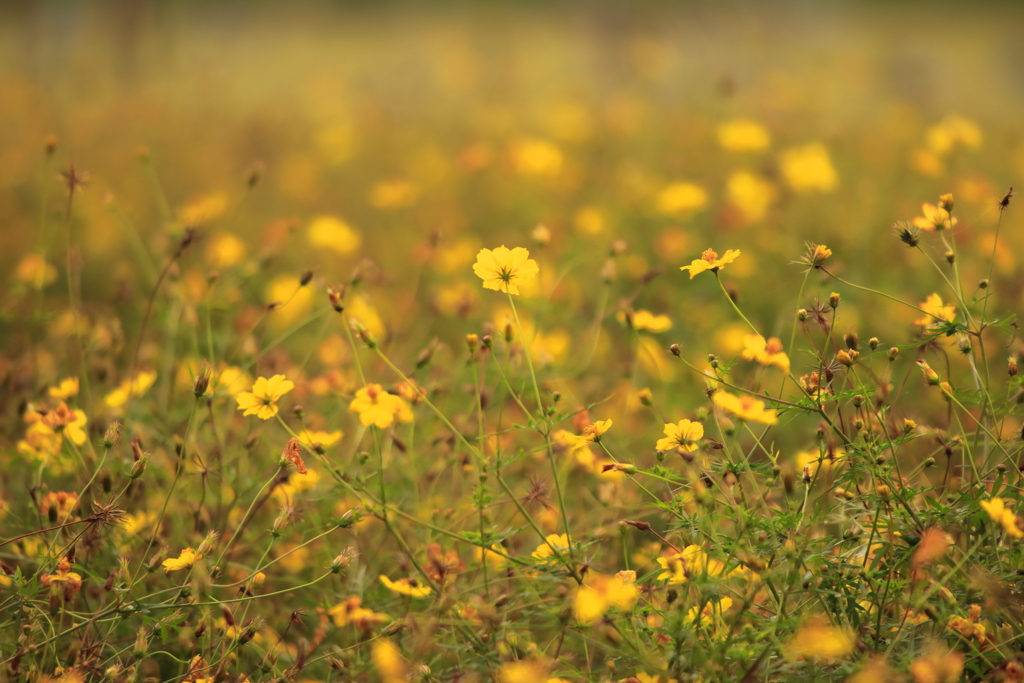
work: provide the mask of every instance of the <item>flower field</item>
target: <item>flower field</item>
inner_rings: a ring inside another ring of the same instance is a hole
[[[1024,234],[1013,186],[1024,186],[1024,98],[1016,7],[857,3],[736,6],[596,3],[354,4],[32,2],[0,9],[0,565],[0,681],[36,683],[269,683],[878,682],[1024,681],[1024,383],[1019,374]]]

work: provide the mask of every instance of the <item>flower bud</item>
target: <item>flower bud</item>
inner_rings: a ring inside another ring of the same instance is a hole
[[[894,361],[899,355],[899,349],[896,347],[891,347],[887,354],[889,360]]]
[[[210,531],[199,545],[197,552],[198,555],[205,556],[209,554],[213,549],[216,541],[219,535],[217,531]]]
[[[928,385],[937,386],[940,384],[941,380],[937,372],[929,366],[929,364],[923,359],[918,359],[916,362],[922,371]]]
[[[983,279],[978,283],[978,288],[984,290],[988,288],[990,283],[988,279]]]
[[[953,265],[956,260],[956,254],[950,250],[945,253],[945,258],[949,264]]]
[[[850,354],[845,350],[840,349],[836,355],[836,360],[841,364],[847,367],[851,367],[854,363],[854,361]]]
[[[845,334],[844,340],[848,348],[854,350],[858,350],[859,340],[858,335],[854,332],[849,332]]]
[[[148,462],[151,456],[147,453],[142,453],[138,460],[134,461],[130,473],[130,479],[135,480],[142,476],[147,468]]]
[[[1011,378],[1018,374],[1018,366],[1017,357],[1011,356],[1008,360],[1008,374]]]
[[[478,347],[480,342],[480,337],[476,334],[466,334],[466,344],[468,349],[471,354],[475,352]]]
[[[202,397],[206,392],[209,386],[212,372],[212,368],[209,362],[204,361],[195,377],[193,392],[196,398]]]
[[[870,338],[868,343],[871,350],[873,351],[877,349],[880,343],[879,338],[875,337]]]
[[[481,345],[483,349],[487,350],[491,349],[492,345],[492,338],[490,334],[486,334],[481,337]]]
[[[939,208],[940,208],[948,212],[951,212],[954,206],[954,202],[953,195],[950,193],[940,195],[939,200]]]
[[[105,449],[111,449],[117,444],[120,435],[121,423],[119,420],[113,420],[108,427],[103,438],[102,443]]]
[[[829,304],[831,308],[836,309],[840,302],[840,293],[832,292],[829,297]]]
[[[798,321],[803,322],[807,320],[808,314],[807,310],[803,308],[799,308],[796,313],[796,317]]]
[[[670,345],[669,350],[673,355],[679,357],[681,356],[681,352],[679,344],[674,343]]]
[[[332,306],[336,312],[340,313],[344,311],[343,296],[344,298],[344,287],[329,286],[327,289],[328,298]]]

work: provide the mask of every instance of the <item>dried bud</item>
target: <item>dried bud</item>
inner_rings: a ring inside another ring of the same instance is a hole
[[[679,344],[674,343],[670,345],[669,350],[674,356],[679,357],[681,356],[681,350]]]
[[[1000,201],[999,204],[1000,211],[1004,210],[1010,203],[1014,194],[1012,185],[1008,191]]]
[[[193,391],[194,395],[197,399],[203,396],[206,392],[209,386],[212,372],[212,368],[209,362],[204,361],[194,379],[194,386]]]
[[[300,275],[299,283],[301,287],[303,287],[309,284],[313,277],[313,271],[307,268],[302,271]]]
[[[855,394],[852,398],[853,405],[858,408],[864,404],[865,398],[862,394]]]
[[[130,479],[135,480],[143,475],[146,469],[151,455],[147,453],[142,453],[140,457],[133,463],[130,473]]]
[[[118,442],[120,434],[121,424],[120,420],[113,420],[108,427],[104,435],[102,442],[103,447],[108,450],[114,448]]]
[[[340,287],[330,286],[327,289],[327,293],[331,304],[335,311],[339,313],[344,312],[344,305],[343,301],[344,293],[344,286]]]

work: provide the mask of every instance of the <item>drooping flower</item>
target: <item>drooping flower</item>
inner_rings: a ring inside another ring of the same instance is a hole
[[[676,449],[680,453],[688,453],[698,450],[699,442],[704,436],[704,428],[702,424],[685,418],[677,423],[665,423],[664,428],[665,436],[657,441],[656,448],[661,451]]]
[[[777,423],[777,411],[773,409],[766,409],[764,402],[748,395],[736,396],[723,391],[717,391],[712,398],[715,404],[742,420],[761,423],[771,425]]]
[[[354,398],[350,403],[348,411],[358,413],[361,424],[365,426],[373,425],[381,429],[391,426],[396,418],[402,422],[411,422],[413,418],[412,408],[400,397],[386,392],[380,384],[369,384],[357,391]]]
[[[585,625],[593,624],[601,618],[610,607],[615,607],[621,610],[628,610],[635,604],[640,592],[635,584],[636,578],[636,571],[620,571],[612,577],[594,572],[588,572],[583,585],[578,588],[574,600],[574,611],[579,622]]]
[[[282,373],[269,378],[261,377],[256,380],[250,392],[241,392],[235,396],[239,410],[244,410],[243,415],[255,415],[261,419],[268,420],[277,415],[279,410],[277,401],[295,387],[294,383],[289,380]]]
[[[412,597],[423,597],[429,595],[433,590],[428,586],[419,584],[415,578],[404,578],[393,581],[385,575],[379,575],[380,582],[385,585],[388,589],[396,593]]]
[[[484,288],[519,295],[519,286],[532,280],[539,271],[536,261],[529,258],[529,251],[521,247],[509,249],[503,245],[493,250],[484,248],[478,253],[476,262],[473,266],[474,273],[482,279]]]
[[[182,550],[177,558],[170,558],[163,561],[162,565],[166,573],[190,567],[194,564],[196,560],[201,559],[202,555],[189,547]]]
[[[377,613],[362,606],[362,599],[358,596],[353,595],[342,602],[330,608],[327,613],[332,619],[335,625],[340,628],[351,624],[361,631],[368,631],[377,625],[389,622],[391,617],[382,613]]]
[[[287,443],[281,455],[281,461],[282,465],[291,464],[295,464],[297,473],[301,475],[306,475],[308,471],[302,457],[299,439],[292,438]]]
[[[1016,538],[1020,538],[1024,537],[1024,532],[1019,527],[1017,523],[1017,518],[1010,508],[1006,506],[1005,502],[1002,498],[996,497],[986,501],[981,501],[981,506],[988,514],[992,520],[1000,524],[1006,533]]]
[[[713,249],[709,248],[702,253],[701,259],[693,260],[690,265],[681,267],[680,270],[690,270],[690,279],[705,271],[711,271],[716,273],[726,265],[733,262],[742,253],[738,250],[729,249],[721,258]]]
[[[70,571],[71,566],[66,556],[59,560],[57,571],[55,574],[45,575],[41,576],[41,583],[45,586],[49,587],[58,586],[65,586],[70,588],[71,592],[77,592],[81,589],[82,581],[81,576],[77,573]]]
[[[775,337],[766,340],[763,336],[754,334],[746,334],[743,341],[745,347],[741,354],[743,359],[755,361],[764,366],[775,366],[787,374],[790,372],[790,361],[787,354],[783,352],[781,340]]]

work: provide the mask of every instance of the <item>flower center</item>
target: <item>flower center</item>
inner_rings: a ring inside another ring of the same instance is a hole
[[[702,253],[701,258],[709,263],[713,263],[718,260],[719,256],[714,250],[709,248]]]

